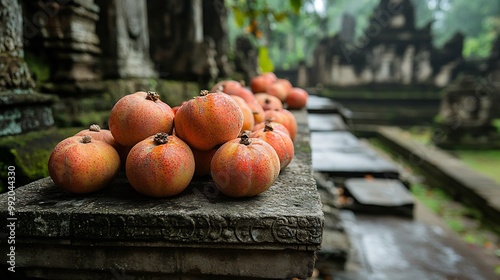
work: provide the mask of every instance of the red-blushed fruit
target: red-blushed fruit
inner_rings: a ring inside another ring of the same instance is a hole
[[[282,171],[292,161],[294,154],[294,146],[293,142],[288,134],[280,130],[275,130],[271,124],[267,123],[263,129],[255,131],[251,133],[250,137],[254,138],[258,138],[264,140],[274,148],[280,160],[280,167]]]
[[[271,95],[267,93],[258,93],[254,95],[256,96],[255,97],[258,102],[262,107],[264,111],[273,110],[281,110],[283,109],[283,105],[280,99],[275,96]]]
[[[88,129],[82,130],[74,136],[81,136],[88,135],[92,137],[92,139],[106,142],[112,146],[116,149],[121,159],[122,165],[124,165],[130,147],[123,146],[116,141],[113,136],[109,130],[100,128],[100,126],[96,124],[92,124]]]
[[[286,100],[286,104],[288,105],[288,109],[301,109],[305,107],[307,103],[308,98],[308,94],[306,90],[302,89],[303,88],[294,87],[290,92]]]
[[[114,137],[121,145],[130,147],[150,136],[156,133],[161,132],[171,133],[173,128],[174,113],[170,106],[160,100],[158,94],[154,92],[148,92],[141,91],[124,96],[115,104],[110,113],[109,122],[109,129]]]
[[[257,123],[264,122],[265,118],[265,114],[263,109],[261,105],[255,99],[255,101],[251,103],[247,103],[251,110],[254,118],[254,122],[255,124]]]
[[[231,98],[237,103],[241,110],[243,114],[244,119],[243,124],[241,131],[246,130],[250,130],[253,128],[255,121],[253,112],[243,98],[234,95],[230,95]]]
[[[89,125],[89,129],[82,130],[75,134],[75,136],[82,136],[87,135],[91,136],[93,140],[97,140],[106,142],[107,143],[116,148],[121,146],[114,138],[110,131],[106,129],[101,129],[99,125],[95,124]]]
[[[223,92],[229,95],[241,97],[247,104],[250,108],[253,114],[254,118],[254,123],[256,123],[264,121],[264,111],[256,99],[253,93],[239,82],[231,80],[223,81],[218,83],[213,87],[211,92]]]
[[[206,151],[200,151],[193,149],[192,150],[194,156],[195,162],[195,170],[194,175],[197,176],[201,176],[210,175],[210,171],[211,161],[214,155],[218,148],[219,147],[215,147],[210,150]]]
[[[48,163],[48,169],[50,176],[56,185],[69,192],[77,194],[83,194],[93,192],[101,189],[108,185],[117,175],[120,167],[120,158],[116,150],[110,145],[104,141],[94,140],[89,135],[68,137],[57,144],[50,156]]]
[[[256,93],[261,92],[265,92],[267,88],[275,82],[276,82],[277,78],[275,74],[271,72],[267,72],[269,73],[262,74],[254,77],[250,80],[250,87],[252,91],[252,92]]]
[[[232,139],[237,138],[242,128],[244,119],[242,111],[236,102],[228,95],[224,93],[210,93],[204,90],[196,97],[186,102],[177,112],[175,118],[175,134],[193,148],[202,151],[207,151]]]
[[[176,114],[178,109],[184,104],[187,102],[185,101],[184,100],[181,104],[176,106],[172,107],[172,111],[173,111],[175,117],[175,113]]]
[[[298,125],[295,117],[293,114],[293,113],[286,109],[283,109],[282,112],[286,117],[288,119],[288,123],[284,124],[287,129],[288,129],[290,136],[293,142],[294,141],[297,134],[298,129]]]
[[[271,110],[265,111],[266,119],[266,121],[278,122],[286,127],[289,133],[291,139],[292,139],[293,142],[295,138],[297,133],[297,124],[295,119],[293,115],[290,111],[289,111],[285,109],[279,111]]]
[[[275,83],[271,84],[266,90],[266,93],[277,97],[280,101],[284,102],[287,98],[289,93],[292,88],[292,87],[291,83],[287,80],[283,79],[278,79]]]
[[[255,125],[252,131],[253,132],[264,129],[267,124],[268,126],[268,124],[272,126],[273,130],[279,130],[286,134],[286,135],[290,136],[288,129],[282,124],[277,122],[268,121],[264,121]]]
[[[269,189],[275,181],[279,174],[280,170],[279,158],[274,148],[263,140],[256,138],[250,138],[244,133],[241,137],[227,142],[218,149],[212,159],[211,166],[211,171],[212,177],[217,187],[223,194],[233,197],[248,197],[255,196]]]
[[[224,81],[220,81],[214,85],[210,91],[211,92],[223,92],[230,95],[238,95],[239,92],[242,87],[241,83],[237,81],[233,80],[222,80]]]
[[[142,194],[153,197],[166,197],[173,196],[180,193],[188,186],[192,179],[195,169],[195,163],[193,153],[187,144],[178,137],[164,133],[157,133],[136,144],[129,152],[126,163],[126,175],[129,182],[136,191]]]

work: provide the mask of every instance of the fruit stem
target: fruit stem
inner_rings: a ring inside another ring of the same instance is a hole
[[[86,143],[91,143],[92,137],[89,135],[84,135],[83,137],[82,135],[81,143],[88,144]]]
[[[268,121],[265,122],[264,132],[271,131],[273,131],[273,128],[270,122]]]
[[[149,91],[147,93],[146,99],[151,100],[155,102],[158,100],[159,100],[159,94],[157,92]]]
[[[201,90],[200,92],[200,96],[205,96],[209,94],[209,91],[207,90]]]
[[[89,131],[93,131],[98,132],[101,130],[100,126],[96,124],[92,124],[91,126],[90,124]]]
[[[168,143],[168,134],[163,132],[159,132],[161,133],[156,133],[154,136],[154,143],[158,145],[164,144]]]
[[[240,138],[240,142],[239,143],[247,146],[251,144],[251,141],[249,135],[247,131],[245,131],[241,134]]]

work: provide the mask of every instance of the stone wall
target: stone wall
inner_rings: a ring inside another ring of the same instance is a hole
[[[54,106],[56,125],[61,126],[87,126],[89,122],[97,122],[105,126],[107,119],[107,113],[120,97],[138,90],[158,90],[164,99],[173,106],[198,93],[200,88],[208,88],[220,75],[230,75],[232,70],[227,57],[227,12],[223,0],[211,1],[190,0],[186,1],[160,1],[156,0],[128,1],[105,0],[101,1],[59,0],[21,0],[25,22],[23,36],[30,59],[29,63],[35,66],[35,77],[39,79],[38,87],[42,92],[56,94],[59,98]]]

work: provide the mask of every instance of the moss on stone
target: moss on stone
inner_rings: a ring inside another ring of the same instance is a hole
[[[87,126],[92,123],[97,123],[106,127],[110,112],[115,103],[123,96],[139,91],[155,91],[159,93],[161,100],[173,107],[179,105],[184,101],[190,99],[198,94],[200,90],[197,83],[191,82],[153,79],[140,79],[125,79],[103,80],[105,91],[99,94],[92,94],[81,96],[61,97],[56,103],[54,107],[54,118],[57,126],[61,127],[80,126]]]
[[[7,179],[7,170],[8,166],[14,166],[16,171],[16,186],[20,186],[41,178],[48,176],[47,162],[54,147],[62,140],[77,133],[83,128],[70,128],[60,129],[52,128],[42,131],[37,131],[24,134],[4,137],[0,138],[0,192],[4,192]]]

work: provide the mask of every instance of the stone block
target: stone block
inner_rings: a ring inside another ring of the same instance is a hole
[[[299,132],[296,139],[296,156],[269,190],[253,198],[231,198],[220,194],[211,180],[206,179],[194,180],[184,192],[172,198],[156,199],[139,195],[128,183],[123,173],[103,190],[89,195],[74,195],[61,190],[47,177],[15,190],[16,202],[15,207],[17,266],[33,276],[43,276],[49,279],[64,279],[71,272],[83,279],[96,279],[96,274],[107,272],[110,278],[114,269],[121,265],[125,271],[143,279],[167,279],[171,276],[180,279],[204,279],[229,277],[279,279],[296,277],[305,278],[312,274],[315,252],[320,247],[324,222],[321,201],[312,175],[310,151],[302,147],[309,145],[305,111],[295,111],[299,126]],[[1,194],[0,199],[0,218],[11,217],[7,211],[8,194]],[[7,228],[3,227],[0,235],[8,235]],[[2,243],[0,250],[7,250],[7,243]],[[1,259],[6,262],[7,255]]]

